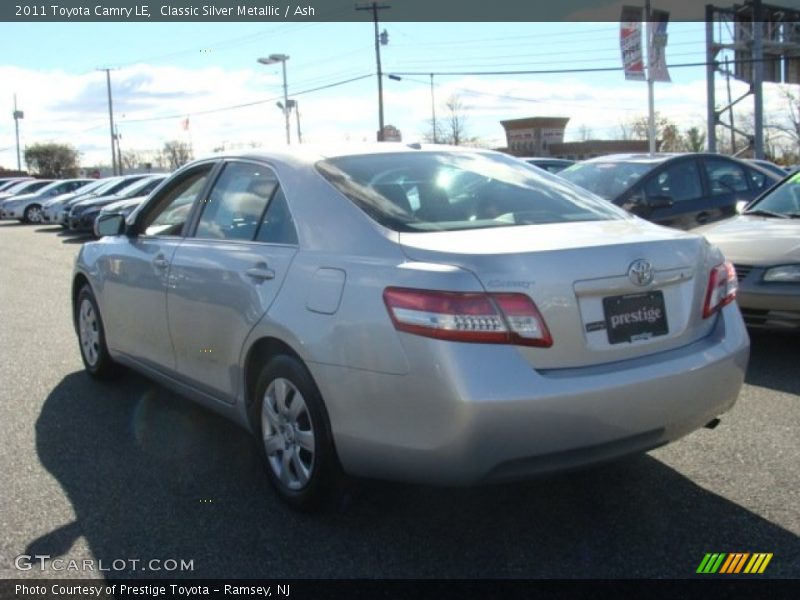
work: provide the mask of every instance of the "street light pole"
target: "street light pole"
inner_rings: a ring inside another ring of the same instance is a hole
[[[290,123],[288,101],[288,92],[287,81],[286,62],[290,57],[285,54],[272,54],[265,58],[259,58],[258,61],[260,64],[269,65],[279,62],[282,64],[283,86],[284,99],[283,106],[283,110],[285,123],[286,141],[287,145],[291,144],[290,135]]]
[[[14,108],[13,115],[15,122],[16,145],[17,161],[17,170],[21,171],[20,147],[19,140],[19,120],[24,118],[24,112],[17,109],[17,98],[15,93],[14,96]]]
[[[645,20],[647,24],[645,33],[647,41],[647,74],[648,96],[648,129],[649,153],[652,157],[656,151],[655,113],[654,102],[654,82],[652,73],[653,63],[653,47],[650,35],[652,29],[651,20],[651,5],[650,0],[646,0],[645,5]]]

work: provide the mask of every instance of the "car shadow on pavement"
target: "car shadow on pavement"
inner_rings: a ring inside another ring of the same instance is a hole
[[[19,550],[19,554],[48,554],[70,560],[69,550],[78,537],[85,537],[94,557],[108,564],[118,559],[193,561],[194,571],[179,572],[119,570],[106,573],[108,577],[354,578],[639,577],[691,577],[706,552],[759,551],[776,553],[766,575],[797,577],[800,549],[797,536],[721,496],[711,493],[648,454],[601,467],[540,478],[524,483],[457,489],[361,481],[345,500],[325,514],[309,515],[288,510],[270,489],[255,441],[240,428],[130,372],[114,383],[96,383],[81,371],[66,376],[48,395],[36,424],[36,446],[42,465],[61,483],[77,515],[73,522],[50,524],[50,531]]]
[[[61,231],[64,229],[60,225],[56,224],[57,225],[42,225],[37,229],[33,230],[37,233],[56,233]]]
[[[750,330],[751,344],[750,363],[745,379],[746,383],[792,394],[800,395],[800,378],[797,371],[800,360],[800,333],[792,332],[758,331]]]

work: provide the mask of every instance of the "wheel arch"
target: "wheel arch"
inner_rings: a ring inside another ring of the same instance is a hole
[[[281,355],[290,355],[305,365],[303,358],[289,344],[275,337],[266,336],[258,339],[251,345],[246,355],[244,363],[243,382],[244,387],[243,396],[248,424],[251,430],[256,431],[259,408],[253,393],[257,382],[261,367],[274,357]]]
[[[79,272],[74,275],[72,286],[71,295],[72,315],[73,325],[77,332],[76,310],[79,292],[83,287],[88,285],[91,290],[92,288],[89,279],[84,273]]]

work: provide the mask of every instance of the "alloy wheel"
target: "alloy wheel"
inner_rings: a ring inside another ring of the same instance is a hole
[[[268,386],[263,399],[261,416],[263,439],[269,465],[278,480],[290,490],[299,490],[309,482],[314,467],[315,449],[315,436],[311,419],[307,405],[300,391],[290,380],[283,378],[275,378]]]

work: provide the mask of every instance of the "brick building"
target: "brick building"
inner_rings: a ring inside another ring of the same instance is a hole
[[[572,142],[563,142],[564,134],[569,118],[557,117],[531,117],[527,118],[501,121],[506,133],[507,147],[502,150],[515,156],[546,157],[563,158],[579,160],[615,153],[648,153],[648,144],[647,140],[592,140]]]

